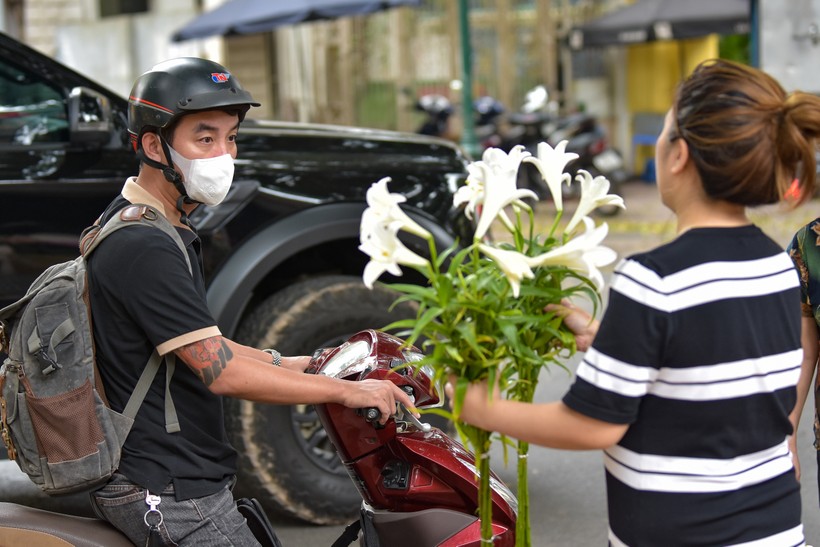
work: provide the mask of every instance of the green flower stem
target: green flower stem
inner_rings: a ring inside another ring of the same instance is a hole
[[[532,545],[531,538],[528,481],[528,458],[529,444],[520,440],[517,444],[518,459],[517,466],[517,478],[518,490],[517,494],[518,504],[518,512],[516,524],[516,547],[529,547]]]
[[[429,263],[429,271],[425,272],[425,275],[434,287],[436,286],[436,282],[439,276],[437,275],[438,269],[437,263],[438,259],[438,256],[434,238],[432,236],[427,239],[430,256]]]
[[[532,244],[535,240],[535,220],[534,211],[531,207],[528,212],[528,231],[529,229],[527,242],[528,244],[527,252],[531,251]]]
[[[516,221],[514,227],[514,232],[513,234],[515,247],[517,251],[522,252],[524,251],[524,246],[526,242],[524,239],[522,231],[522,217],[520,209],[516,209]],[[533,210],[529,209],[530,217],[530,227],[533,224],[532,219],[532,211]]]
[[[491,432],[475,428],[475,435],[476,439],[475,452],[479,474],[479,488],[478,493],[481,541],[482,545],[493,545],[492,514],[492,492],[490,486],[490,456]]]
[[[531,536],[529,502],[528,473],[528,461],[529,443],[522,441],[517,441],[517,487],[518,513],[516,523],[516,547],[531,547]],[[536,389],[540,367],[525,366],[520,366],[519,375],[520,382],[513,394],[517,400],[525,402],[532,403]]]
[[[556,211],[556,216],[554,220],[549,233],[549,237],[551,238],[554,236],[555,232],[558,227],[563,214],[563,209]]]

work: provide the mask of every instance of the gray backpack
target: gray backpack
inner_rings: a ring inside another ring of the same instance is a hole
[[[102,227],[97,223],[86,232],[80,244],[81,256],[71,261],[52,266],[36,279],[24,297],[0,311],[0,351],[9,353],[0,370],[0,432],[10,458],[47,494],[56,495],[92,490],[104,484],[119,465],[121,450],[139,408],[163,360],[155,350],[122,414],[109,409],[96,368],[93,337],[86,282],[86,259],[106,236],[119,229],[132,226],[160,229],[174,239],[191,267],[183,242],[176,230],[163,215],[147,205],[132,205],[123,209]],[[180,430],[168,388],[175,364],[172,352],[166,359],[166,429],[169,433]]]

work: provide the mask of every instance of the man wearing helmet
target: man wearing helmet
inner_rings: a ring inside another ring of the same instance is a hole
[[[346,382],[318,375],[304,375],[309,357],[284,357],[274,350],[264,351],[242,345],[223,337],[207,307],[199,239],[187,216],[201,203],[216,205],[225,197],[232,181],[238,126],[251,106],[260,106],[223,66],[203,59],[183,58],[160,63],[137,79],[129,99],[129,134],[141,164],[139,175],[128,179],[122,190],[102,215],[103,222],[132,204],[147,204],[162,213],[176,228],[187,250],[187,260],[174,240],[159,229],[123,229],[108,236],[89,259],[88,273],[97,362],[110,406],[121,413],[152,352],[173,356],[187,366],[176,366],[168,388],[180,427],[166,430],[166,374],[157,374],[123,448],[119,469],[106,486],[92,494],[96,510],[137,544],[145,545],[147,539],[170,545],[259,545],[235,505],[230,489],[236,472],[236,453],[228,442],[224,426],[221,395],[274,404],[307,404],[333,402],[356,408],[378,407],[386,420],[398,400],[411,407],[409,397],[389,381]],[[162,515],[161,521],[148,519],[151,502]]]

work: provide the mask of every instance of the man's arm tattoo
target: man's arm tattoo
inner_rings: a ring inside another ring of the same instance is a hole
[[[191,359],[189,362],[193,371],[197,374],[206,386],[210,386],[218,377],[226,367],[229,360],[233,358],[233,353],[225,342],[221,337],[212,337],[190,345],[185,347],[185,351]]]

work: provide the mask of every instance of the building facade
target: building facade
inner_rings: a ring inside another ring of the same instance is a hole
[[[246,36],[213,37],[173,43],[172,34],[199,14],[221,5],[225,0],[4,0],[0,20],[5,31],[125,95],[136,77],[162,59],[187,55],[208,57],[228,66],[264,105],[250,114],[257,117],[414,131],[423,119],[413,108],[417,98],[426,93],[440,93],[450,98],[460,112],[462,71],[458,3],[452,0],[426,0],[420,8],[399,8],[371,15],[300,24]],[[669,103],[670,91],[691,66],[703,58],[717,55],[716,41],[709,39],[608,48],[571,53],[564,38],[570,28],[592,17],[632,2],[628,0],[470,0],[469,18],[473,61],[473,96],[490,95],[504,104],[508,112],[517,111],[531,88],[543,84],[567,111],[582,108],[598,116],[609,130],[611,141],[629,157],[641,153],[631,147],[635,113],[657,113]]]

